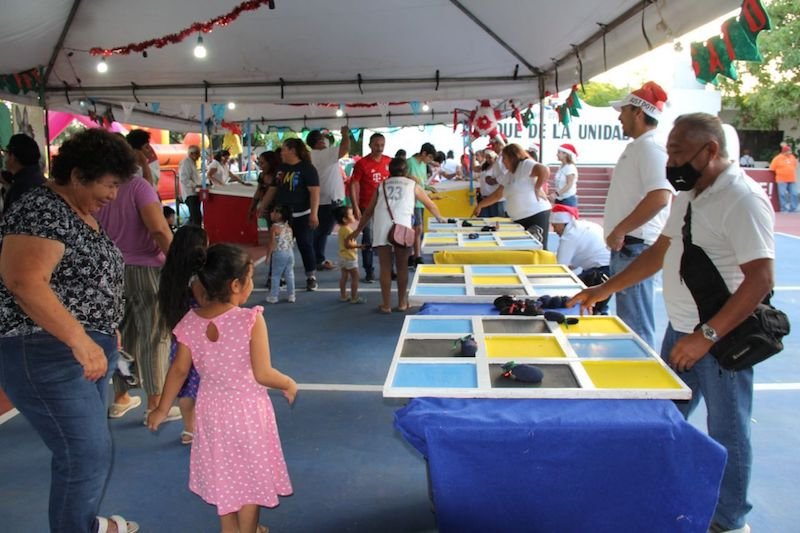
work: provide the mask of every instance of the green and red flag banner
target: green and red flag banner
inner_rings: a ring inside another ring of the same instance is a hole
[[[716,83],[717,75],[722,75],[737,81],[738,77],[733,62],[735,60],[761,62],[762,58],[758,48],[757,41],[758,34],[762,31],[771,29],[772,25],[768,14],[760,0],[743,0],[739,16],[727,20],[722,24],[721,31],[722,35],[713,37],[704,42],[691,42],[691,49],[692,65],[697,79],[702,83]]]

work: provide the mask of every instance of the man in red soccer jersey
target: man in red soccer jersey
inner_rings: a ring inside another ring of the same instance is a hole
[[[371,151],[368,155],[362,158],[355,164],[350,183],[354,216],[360,220],[362,212],[369,206],[378,187],[389,175],[388,165],[392,158],[383,154],[385,139],[381,133],[375,133],[370,137],[369,144]],[[372,249],[372,227],[371,222],[363,229],[361,242],[364,247],[362,254],[366,283],[374,283],[374,275]]]

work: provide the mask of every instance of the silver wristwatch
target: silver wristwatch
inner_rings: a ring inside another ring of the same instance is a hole
[[[705,323],[700,326],[701,332],[706,339],[714,343],[718,342],[719,338],[714,328]]]

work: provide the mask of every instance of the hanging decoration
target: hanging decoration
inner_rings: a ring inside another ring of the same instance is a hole
[[[509,100],[509,104],[512,109],[512,115],[516,121],[516,128],[517,132],[521,131],[523,127],[522,119],[521,114],[519,110],[512,100]]]
[[[128,123],[130,120],[131,116],[135,103],[129,102],[121,102],[121,106],[123,110],[123,122]]]
[[[477,110],[472,111],[469,118],[469,130],[473,138],[478,138],[482,136],[487,136],[491,138],[501,136],[505,141],[505,136],[499,128],[498,121],[501,117],[500,112],[492,107],[489,100],[481,100],[480,105]]]
[[[558,114],[559,120],[564,126],[568,125],[572,117],[579,117],[580,115],[579,111],[582,107],[578,91],[578,86],[573,84],[570,94],[562,105],[556,107],[555,109]]]
[[[737,81],[738,77],[732,61],[737,60],[759,62],[763,59],[758,48],[757,39],[759,33],[772,27],[768,13],[760,0],[743,0],[739,16],[727,20],[722,24],[721,31],[722,35],[713,37],[704,42],[691,42],[691,52],[692,64],[696,78],[699,82],[716,84],[717,75],[722,75]]]
[[[243,135],[241,128],[238,124],[229,122],[222,120],[220,124],[221,127],[229,131],[234,134],[241,136]]]
[[[213,117],[216,123],[221,123],[224,118],[226,108],[225,104],[211,104]]]
[[[224,27],[232,23],[244,12],[256,10],[266,5],[272,4],[275,0],[249,0],[238,5],[231,11],[225,14],[204,22],[196,22],[178,32],[149,40],[112,48],[92,47],[89,52],[93,56],[99,56],[128,55],[132,53],[141,53],[151,48],[160,48],[181,42],[188,37],[201,33],[211,33],[216,26]]]
[[[535,115],[532,109],[532,105],[529,104],[525,112],[523,113],[521,118],[523,126],[527,128],[533,123],[535,119]]]
[[[353,139],[357,142],[359,141],[361,136],[362,132],[361,128],[351,128],[350,131],[353,135]]]
[[[414,115],[418,115],[419,114],[421,109],[421,105],[419,101],[412,101],[408,103]]]
[[[11,74],[0,74],[0,91],[6,92],[14,95],[25,94],[29,92],[39,92],[42,87],[42,82],[44,69],[39,67],[30,69],[22,72]]]

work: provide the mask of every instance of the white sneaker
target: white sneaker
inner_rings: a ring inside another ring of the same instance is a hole
[[[287,299],[288,303],[295,303],[296,301],[296,297],[293,293],[292,295],[289,295]]]
[[[278,297],[275,297],[270,296],[266,297],[266,302],[270,304],[274,304],[278,303]]]
[[[178,406],[172,406],[169,411],[167,415],[163,422],[168,422],[178,420],[182,418],[180,410]],[[147,420],[150,410],[146,408],[144,415],[144,419],[143,424],[147,426]]]

